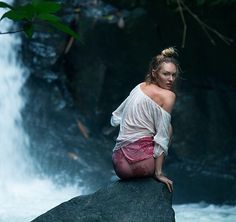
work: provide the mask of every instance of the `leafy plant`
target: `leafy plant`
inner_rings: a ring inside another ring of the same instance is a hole
[[[27,36],[31,38],[33,34],[36,29],[37,24],[42,23],[42,22],[54,27],[59,30],[72,36],[77,39],[79,38],[78,33],[74,32],[70,27],[62,23],[60,17],[59,17],[54,13],[57,13],[61,8],[61,4],[60,4],[56,2],[44,0],[33,0],[29,3],[27,3],[23,5],[17,6],[13,6],[8,4],[4,2],[0,2],[0,8],[5,8],[10,9],[5,13],[3,14],[0,20],[7,18],[11,20],[16,21],[23,22],[23,30],[22,30]]]

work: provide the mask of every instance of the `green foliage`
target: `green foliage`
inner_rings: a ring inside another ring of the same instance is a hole
[[[13,7],[8,4],[4,2],[0,2],[0,7],[3,8],[11,8]]]
[[[29,38],[31,38],[33,35],[33,30],[34,32],[32,23],[26,23],[23,28],[24,31]]]
[[[71,29],[70,28],[70,27],[64,24],[60,21],[60,17],[56,16],[55,13],[56,13],[61,9],[61,5],[59,3],[51,1],[41,0],[32,0],[31,2],[20,6],[12,6],[4,2],[0,2],[0,8],[8,8],[9,10],[4,14],[3,15],[0,20],[7,18],[14,21],[19,21],[24,23],[23,28],[23,30],[27,36],[31,38],[35,29],[37,23],[41,22],[45,22],[50,25],[61,31],[70,35],[77,39],[79,38],[78,34]]]
[[[58,12],[61,8],[61,5],[59,3],[46,1],[44,0],[32,0],[32,5],[35,9],[35,10],[38,14],[45,13],[54,13]]]

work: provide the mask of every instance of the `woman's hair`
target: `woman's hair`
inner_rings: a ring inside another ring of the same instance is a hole
[[[175,57],[179,56],[175,48],[174,47],[170,47],[165,49],[161,52],[162,53],[158,55],[154,57],[153,57],[150,63],[148,72],[145,78],[145,81],[150,84],[156,82],[156,77],[152,75],[153,70],[158,71],[161,67],[162,63],[172,63],[176,66],[177,72],[176,74],[177,78],[180,72],[180,67],[179,63]]]

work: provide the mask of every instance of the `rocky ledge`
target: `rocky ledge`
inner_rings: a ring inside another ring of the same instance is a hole
[[[158,182],[151,178],[146,178],[142,179],[135,179],[115,182],[103,188],[92,194],[76,197],[68,201],[61,204],[33,220],[32,222],[106,222],[141,222],[145,221],[152,222],[174,222],[174,211],[172,207],[172,194],[169,192],[164,184]]]

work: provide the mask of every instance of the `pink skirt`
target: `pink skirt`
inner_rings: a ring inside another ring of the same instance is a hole
[[[122,151],[122,153],[125,158],[130,164],[138,162],[149,158],[153,157],[154,149],[154,144],[153,137],[144,137],[119,149],[114,151],[113,154],[113,158],[116,158],[117,155],[120,156]]]

